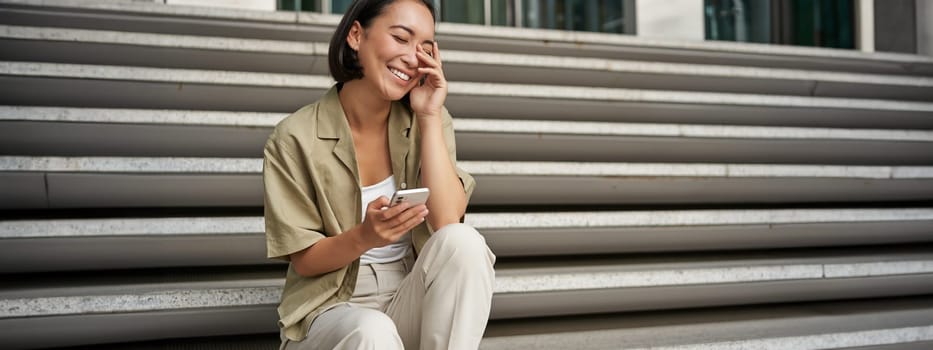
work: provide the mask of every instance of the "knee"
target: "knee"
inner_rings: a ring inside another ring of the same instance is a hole
[[[466,266],[476,266],[477,262],[486,261],[491,265],[495,262],[495,257],[489,248],[484,238],[476,229],[469,225],[460,223],[446,225],[434,233],[438,241],[439,248],[443,252],[454,262]]]
[[[354,325],[354,329],[350,331],[345,339],[345,343],[358,345],[363,348],[376,349],[402,349],[401,340],[397,330],[396,326],[389,316],[379,311],[368,309],[362,309],[354,313],[353,320],[347,320],[347,323]],[[399,345],[394,347],[391,345]]]
[[[484,238],[476,229],[469,225],[460,223],[446,225],[433,234],[438,238],[440,246],[446,246],[460,250],[483,250],[488,249]]]

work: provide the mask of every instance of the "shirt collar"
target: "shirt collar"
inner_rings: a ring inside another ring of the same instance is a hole
[[[330,139],[337,140],[333,152],[353,174],[359,184],[358,166],[356,160],[349,124],[339,99],[337,86],[333,86],[318,102],[317,135],[320,139]],[[413,116],[409,109],[401,101],[395,101],[391,103],[388,125],[388,140],[393,173],[401,186],[406,188],[407,174],[406,160],[412,145],[411,138]]]

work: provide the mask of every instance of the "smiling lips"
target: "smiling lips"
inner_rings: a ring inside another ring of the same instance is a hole
[[[390,67],[389,70],[396,76],[401,79],[405,81],[410,81],[411,77],[407,74],[404,73],[397,69],[393,68]]]

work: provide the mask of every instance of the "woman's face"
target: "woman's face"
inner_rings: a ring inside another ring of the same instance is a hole
[[[419,61],[416,55],[417,50],[429,53],[433,51],[434,29],[433,18],[429,9],[418,1],[399,0],[386,7],[382,14],[372,20],[368,28],[362,29],[357,21],[351,29],[347,39],[350,46],[358,51],[358,58],[363,69],[363,82],[376,93],[391,101],[399,100],[419,83],[421,76],[418,72]]]

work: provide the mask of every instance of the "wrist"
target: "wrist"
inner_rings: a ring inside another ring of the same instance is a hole
[[[434,129],[440,130],[442,126],[442,121],[440,115],[432,116],[434,115],[422,115],[418,114],[420,115],[416,115],[416,119],[419,125],[419,128],[423,131],[428,131]]]
[[[340,235],[333,238],[342,240],[345,246],[349,247],[352,251],[358,255],[362,255],[364,253],[369,249],[365,243],[365,241],[362,236],[362,224],[347,231]]]

